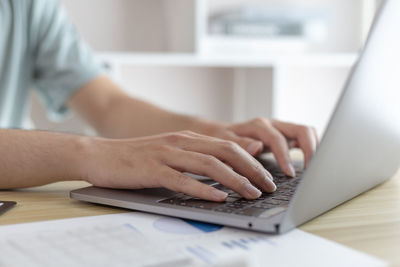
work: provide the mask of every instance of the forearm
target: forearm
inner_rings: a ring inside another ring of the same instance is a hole
[[[211,128],[217,125],[217,123],[190,116],[174,113],[140,100],[128,97],[124,97],[111,106],[108,113],[106,113],[103,119],[102,135],[110,137],[122,138],[123,137],[136,137],[153,135],[162,133],[179,131],[184,130],[190,130],[205,134],[209,128]]]
[[[37,131],[13,130],[0,130],[0,149],[1,153],[0,166],[0,189],[7,189],[36,186],[58,181],[73,180],[77,180],[83,177],[80,166],[81,162],[80,157],[85,146],[86,137],[77,136]]]
[[[184,130],[191,130],[200,133],[205,134],[213,128],[222,124],[188,116],[182,115],[171,112],[149,103],[129,96],[121,90],[108,78],[103,76],[97,78],[79,90],[69,101],[69,105],[81,115],[102,136],[114,138],[122,138],[146,136],[169,132]]]

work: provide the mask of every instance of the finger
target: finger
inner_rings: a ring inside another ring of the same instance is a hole
[[[200,153],[181,150],[173,151],[164,161],[169,167],[191,173],[200,175],[207,176],[229,188],[247,199],[255,199],[261,196],[261,192],[251,184],[249,180],[229,168],[214,156],[206,155]]]
[[[275,127],[287,137],[298,141],[298,144],[304,155],[305,167],[308,166],[308,163],[316,149],[317,144],[314,133],[311,127],[302,126],[283,122],[277,121],[273,121],[273,126]]]
[[[299,146],[298,142],[295,140],[288,140],[288,143],[289,149],[296,148],[300,147]]]
[[[176,145],[185,150],[205,154],[211,155],[230,165],[235,171],[247,178],[265,192],[271,192],[276,190],[276,187],[272,180],[273,180],[272,175],[268,173],[260,163],[237,144],[233,142],[207,136],[197,135],[199,136],[194,136],[181,140],[181,142],[176,144]]]
[[[298,140],[300,149],[303,151],[304,155],[304,167],[305,169],[308,165],[310,160],[316,149],[317,145],[314,135],[310,129],[306,130],[307,129],[299,129]]]
[[[225,133],[225,135],[221,138],[235,142],[248,152],[250,155],[255,156],[260,154],[263,150],[264,146],[262,142],[248,137],[243,137],[239,136],[232,132],[229,131]]]
[[[268,131],[270,136],[260,134],[260,139],[264,139],[264,143],[269,146],[271,151],[276,159],[278,164],[281,169],[287,176],[293,177],[297,176],[290,157],[289,146],[287,141],[285,137],[277,130],[271,127]],[[266,133],[266,130],[262,131]],[[260,131],[262,130],[257,130]]]
[[[200,182],[180,172],[167,167],[162,171],[161,178],[159,182],[161,186],[166,188],[177,192],[181,192],[191,196],[207,200],[221,202],[226,199],[228,194],[213,187]]]
[[[259,118],[245,124],[238,125],[235,130],[239,135],[243,135],[250,136],[263,142],[265,146],[269,148],[274,155],[282,171],[287,175],[291,177],[295,177],[295,171],[290,158],[289,150],[289,146],[287,141],[285,137],[266,120]]]

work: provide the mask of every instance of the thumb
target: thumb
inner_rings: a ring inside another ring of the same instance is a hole
[[[249,153],[250,155],[255,156],[259,154],[263,151],[263,148],[264,146],[262,142],[248,137],[242,137],[233,133],[225,138],[236,143],[239,145]]]

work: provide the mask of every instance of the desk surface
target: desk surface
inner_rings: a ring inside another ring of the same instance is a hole
[[[400,266],[400,255],[399,251],[400,243],[400,170],[393,179],[324,214],[300,227],[303,230],[370,254],[389,261],[392,266]],[[126,212],[126,210],[80,202],[69,198],[69,191],[88,185],[83,182],[63,182],[45,186],[27,189],[11,191],[0,191],[0,199],[17,201],[18,205],[0,217],[0,225],[57,219],[108,214]]]

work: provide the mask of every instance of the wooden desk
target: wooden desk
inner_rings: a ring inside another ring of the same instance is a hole
[[[303,230],[320,236],[389,261],[392,266],[400,266],[400,170],[394,178],[382,185],[332,210],[300,227]],[[126,210],[117,208],[107,207],[77,201],[69,198],[69,191],[87,185],[83,182],[64,182],[45,186],[28,189],[12,191],[0,191],[0,200],[13,200],[18,202],[17,206],[0,217],[0,225],[57,219],[127,212]]]

